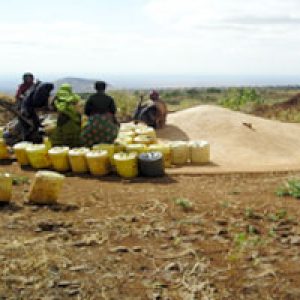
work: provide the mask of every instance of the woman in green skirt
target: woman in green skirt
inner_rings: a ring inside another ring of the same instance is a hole
[[[82,143],[86,146],[90,147],[96,144],[104,143],[109,144],[113,143],[116,138],[118,134],[119,129],[119,125],[116,119],[116,106],[113,98],[105,94],[106,83],[102,81],[97,81],[95,84],[95,88],[97,92],[89,97],[86,103],[85,108],[85,113],[88,117],[87,123],[83,129],[81,135],[82,139]]]

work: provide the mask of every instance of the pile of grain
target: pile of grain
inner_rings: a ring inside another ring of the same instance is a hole
[[[215,106],[203,105],[168,115],[168,125],[158,133],[160,138],[174,140],[207,140],[211,145],[211,153],[213,164],[198,170],[203,171],[207,169],[215,171],[262,171],[264,170],[271,171],[294,169],[300,169],[300,126],[297,124],[289,124],[276,121],[268,120]]]

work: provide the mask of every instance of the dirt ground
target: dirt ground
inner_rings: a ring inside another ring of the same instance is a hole
[[[98,299],[142,299],[185,299],[300,299],[300,275],[299,266],[300,250],[299,201],[292,198],[281,198],[275,195],[276,188],[289,178],[300,176],[300,173],[271,173],[267,174],[241,174],[182,176],[171,175],[160,179],[137,179],[130,181],[112,177],[97,179],[86,176],[78,177],[67,177],[57,206],[35,206],[24,202],[30,184],[21,181],[14,188],[13,199],[11,205],[2,205],[0,209],[0,299]],[[6,171],[32,179],[34,172],[22,170],[15,164],[0,166],[1,172]]]

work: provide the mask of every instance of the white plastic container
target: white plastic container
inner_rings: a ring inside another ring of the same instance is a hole
[[[190,159],[191,163],[196,164],[205,164],[210,162],[210,144],[206,141],[193,141],[189,143],[190,155]]]
[[[29,198],[28,198],[31,203],[40,204],[53,204],[57,203],[57,200],[62,186],[64,181],[64,176],[58,173],[50,171],[38,171],[35,176],[35,178],[31,185],[29,194]]]
[[[183,165],[187,163],[189,158],[189,146],[187,142],[181,141],[178,141],[170,143],[171,154],[171,158],[172,164],[177,165]]]

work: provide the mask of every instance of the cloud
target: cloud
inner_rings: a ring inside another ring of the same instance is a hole
[[[187,0],[183,1],[179,0],[150,0],[145,7],[146,14],[151,17],[153,21],[158,23],[166,27],[181,30],[196,30],[200,28],[213,29],[220,28],[224,26],[223,30],[240,30],[243,25],[247,30],[251,24],[255,28],[263,26],[280,26],[285,25],[292,26],[300,24],[300,13],[294,13],[300,10],[300,2],[297,0],[254,0],[250,1],[238,0]]]

